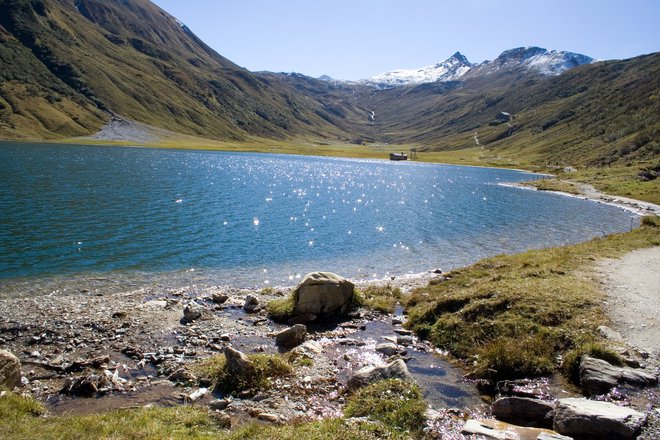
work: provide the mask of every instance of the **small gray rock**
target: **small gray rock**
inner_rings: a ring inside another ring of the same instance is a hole
[[[202,398],[207,395],[209,390],[206,388],[200,388],[187,395],[186,400],[191,401],[189,402],[194,402]]]
[[[400,351],[396,344],[389,342],[384,342],[386,343],[381,343],[376,345],[374,350],[388,357],[393,356],[399,353]]]
[[[585,356],[581,361],[579,369],[580,385],[584,393],[589,396],[605,394],[618,384],[623,383],[636,386],[649,386],[657,383],[657,378],[652,374],[635,369],[614,366],[603,360]]]
[[[229,296],[223,293],[213,293],[212,296],[212,301],[217,304],[222,304],[226,302],[229,298]]]
[[[229,406],[229,401],[225,399],[217,399],[210,402],[209,403],[209,408],[212,410],[216,410],[220,411],[225,409]]]
[[[192,301],[184,306],[183,313],[183,321],[187,322],[191,322],[197,319],[201,318],[204,308],[200,305],[193,301]]]
[[[393,362],[385,366],[375,367],[377,366],[368,366],[356,371],[348,381],[347,385],[349,389],[355,389],[366,386],[379,380],[388,379],[400,379],[406,381],[414,382],[414,380],[410,374],[404,360],[398,359]]]
[[[307,332],[307,327],[302,324],[297,324],[292,327],[281,331],[275,337],[275,345],[282,347],[289,347],[287,348],[295,347],[303,343],[305,339]]]
[[[492,411],[494,416],[499,420],[510,423],[527,425],[532,422],[535,426],[552,428],[552,418],[550,413],[555,407],[554,403],[532,398],[518,397],[503,397],[496,400],[492,405]]]
[[[247,295],[242,309],[248,313],[253,313],[257,311],[258,311],[259,305],[259,301],[255,296],[251,295]]]
[[[187,384],[194,384],[197,380],[196,376],[191,372],[185,368],[178,368],[172,373],[168,376],[168,380],[176,383]]]
[[[242,375],[254,369],[253,365],[249,358],[243,353],[230,347],[226,347],[224,351],[226,359],[226,364],[229,374],[234,375]]]

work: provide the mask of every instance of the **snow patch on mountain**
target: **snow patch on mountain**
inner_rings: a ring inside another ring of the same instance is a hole
[[[595,61],[593,58],[580,54],[570,52],[558,51],[552,50],[532,57],[526,61],[527,65],[545,75],[558,75],[571,68],[584,64],[589,64]]]
[[[416,84],[439,81],[443,82],[457,80],[474,66],[459,52],[457,52],[446,60],[436,64],[418,69],[412,70],[398,70],[381,74],[368,79],[360,80],[359,83],[376,86],[382,88],[389,88],[403,85]]]

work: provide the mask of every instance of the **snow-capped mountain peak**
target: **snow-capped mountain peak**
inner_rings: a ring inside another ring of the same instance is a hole
[[[502,52],[495,60],[482,63],[474,71],[470,72],[470,76],[486,75],[497,71],[518,68],[522,68],[545,75],[550,76],[558,75],[569,69],[582,64],[588,64],[594,62],[593,58],[583,55],[571,52],[553,50],[549,51],[543,48],[537,47],[519,47]]]
[[[358,81],[364,84],[376,86],[382,88],[389,88],[404,85],[440,81],[444,82],[458,79],[473,67],[466,57],[459,52],[457,52],[449,58],[441,62],[418,69],[408,70],[397,70],[388,72],[366,79]]]
[[[406,85],[411,85],[438,81],[443,82],[461,80],[473,77],[489,75],[495,72],[521,68],[549,76],[558,75],[569,69],[579,65],[595,62],[591,57],[571,52],[551,50],[533,46],[515,48],[503,52],[494,60],[476,64],[470,63],[463,54],[457,52],[447,59],[436,64],[418,69],[406,70],[396,70],[358,81],[358,83],[374,86],[380,88],[391,88]]]

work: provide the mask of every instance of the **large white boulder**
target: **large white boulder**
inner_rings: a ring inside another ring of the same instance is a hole
[[[314,272],[307,275],[295,289],[294,294],[296,298],[296,302],[293,315],[307,315],[326,316],[334,314],[342,314],[346,311],[351,300],[354,294],[354,284],[347,280],[333,273],[327,272]]]

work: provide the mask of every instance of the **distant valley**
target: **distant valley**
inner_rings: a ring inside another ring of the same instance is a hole
[[[418,70],[389,72],[366,80],[347,82],[292,73],[250,72],[218,54],[179,21],[147,0],[112,2],[96,0],[0,0],[0,137],[6,139],[67,139],[95,134],[109,121],[131,121],[153,128],[155,142],[161,132],[238,143],[273,141],[309,145],[335,144],[358,145],[368,149],[372,145],[405,145],[424,151],[448,151],[479,148],[495,159],[542,165],[603,166],[656,160],[660,150],[659,53],[618,61],[596,61],[585,55],[533,47],[509,49],[490,62],[472,64],[459,51],[445,61]]]

